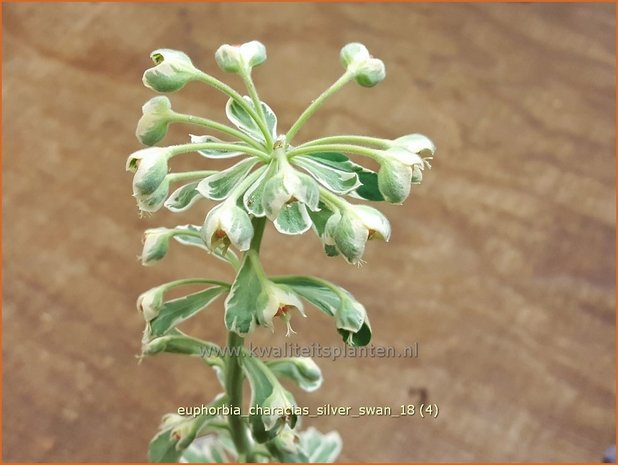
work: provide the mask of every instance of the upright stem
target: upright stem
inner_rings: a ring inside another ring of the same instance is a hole
[[[288,132],[286,136],[286,140],[287,144],[290,144],[295,135],[302,126],[313,114],[326,99],[336,92],[351,80],[353,76],[350,72],[346,72],[332,85],[308,106]]]
[[[242,361],[241,359],[244,342],[244,338],[233,332],[228,332],[228,349],[226,359],[226,366],[225,387],[227,396],[230,404],[233,410],[238,406],[242,410],[243,400],[243,384]],[[232,438],[238,453],[238,462],[246,462],[254,461],[254,454],[251,448],[251,444],[247,427],[241,416],[229,415],[228,420]],[[266,222],[266,218],[253,218],[254,235],[251,244],[250,249],[258,254]]]
[[[228,332],[228,350],[226,358],[226,370],[225,381],[226,393],[233,411],[237,407],[242,409],[243,399],[243,376],[240,355],[245,340],[240,336],[233,332]],[[250,443],[247,428],[241,415],[229,414],[228,419],[232,438],[238,453],[238,461],[243,462],[250,458]]]
[[[250,72],[241,72],[241,76],[255,107],[259,116],[267,127],[265,115],[262,106],[261,101],[258,95],[257,90],[255,86],[251,77]],[[264,134],[265,138],[267,151],[271,150],[273,145],[273,141],[270,133],[268,132]]]

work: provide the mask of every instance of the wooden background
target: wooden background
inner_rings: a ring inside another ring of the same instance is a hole
[[[377,344],[402,346],[419,342],[419,359],[347,359],[319,361],[326,380],[321,391],[296,397],[302,405],[391,406],[417,401],[421,391],[442,410],[438,420],[328,417],[304,421],[325,431],[338,428],[345,441],[342,461],[597,461],[615,436],[615,219],[614,6],[598,4],[512,5],[396,4],[4,4],[3,375],[3,456],[5,461],[141,461],[161,415],[180,406],[209,401],[218,386],[212,373],[196,361],[167,355],[136,364],[143,321],[133,308],[136,295],[146,288],[174,278],[196,275],[231,278],[214,259],[176,246],[162,265],[145,270],[136,262],[143,228],[203,220],[207,203],[179,217],[163,212],[140,221],[131,194],[131,176],[123,171],[127,155],[139,147],[133,135],[141,104],[153,95],[140,82],[151,49],[167,47],[185,50],[199,67],[220,76],[212,56],[218,44],[258,39],[268,45],[269,61],[255,73],[261,95],[277,112],[282,130],[289,127],[301,110],[340,74],[339,48],[348,41],[362,41],[387,64],[387,81],[372,90],[351,85],[330,101],[300,134],[305,138],[344,132],[393,137],[417,131],[430,136],[439,147],[433,170],[404,207],[384,206],[395,230],[391,244],[371,243],[362,270],[322,255],[316,237],[282,238],[270,227],[263,246],[265,266],[270,273],[302,272],[334,279],[349,289],[368,307]],[[222,120],[224,97],[194,83],[172,98],[176,109]],[[312,310],[305,321],[295,321],[298,334],[291,342],[339,345],[332,321]],[[189,329],[207,339],[224,342],[222,308],[207,312]],[[253,340],[263,344],[284,342],[281,328],[275,336],[260,332]],[[182,142],[193,128],[177,127],[166,141]],[[173,162],[175,171],[193,165],[185,159]]]

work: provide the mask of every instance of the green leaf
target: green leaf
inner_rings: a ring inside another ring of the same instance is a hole
[[[171,437],[172,429],[168,429],[159,432],[151,441],[149,445],[148,454],[149,461],[155,463],[177,463],[183,451],[177,451],[176,448],[177,441]]]
[[[336,152],[321,152],[308,155],[303,155],[303,157],[312,159],[324,165],[329,166],[338,170],[356,173],[361,185],[349,193],[352,197],[373,201],[383,201],[384,199],[378,188],[378,182],[377,173],[351,161],[348,157],[343,154]]]
[[[180,212],[185,211],[191,207],[194,203],[202,197],[196,189],[200,181],[196,181],[182,186],[174,191],[165,202],[164,205],[167,209],[173,212]]]
[[[291,162],[304,169],[319,182],[328,189],[338,194],[346,194],[355,189],[361,186],[358,176],[355,172],[348,170],[342,170],[320,160],[309,156],[298,156],[293,158]]]
[[[208,199],[220,201],[228,197],[233,188],[237,186],[247,175],[254,165],[259,161],[254,158],[247,158],[227,169],[211,175],[199,182],[197,189],[200,194]]]
[[[155,337],[164,335],[181,323],[185,321],[201,311],[209,305],[220,295],[228,289],[219,285],[205,290],[165,302],[157,317],[150,321],[150,336]]]
[[[234,100],[230,99],[226,106],[226,114],[228,118],[234,125],[257,141],[264,142],[264,137],[259,127],[253,119],[245,110],[245,109]],[[270,133],[273,140],[276,138],[277,117],[269,106],[263,102],[261,102],[263,112],[265,116],[267,129]],[[252,101],[247,95],[242,98],[251,108],[256,109]]]
[[[328,315],[335,317],[337,329],[346,344],[354,346],[361,346],[366,345],[370,342],[372,333],[365,309],[347,290],[319,279],[307,276],[284,276],[270,278],[273,282],[286,285],[303,298]]]
[[[209,135],[202,136],[190,135],[191,143],[201,144],[202,143],[218,143],[235,144],[239,146],[237,150],[204,149],[200,150],[197,150],[197,153],[206,158],[217,159],[232,158],[246,154],[242,150],[243,147],[240,142],[228,142]]]
[[[291,235],[297,235],[302,234],[310,228],[312,223],[305,204],[298,201],[294,201],[283,206],[274,222],[275,227],[280,233]]]
[[[288,358],[272,360],[268,360],[264,362],[278,378],[286,378],[292,380],[302,389],[308,392],[316,391],[321,385],[323,380],[321,372],[318,366],[311,358],[301,357],[295,357],[293,358]]]
[[[340,435],[335,431],[324,434],[320,433],[317,429],[311,427],[300,433],[300,445],[302,449],[308,452],[308,463],[331,463],[335,461],[342,449],[342,441]]]
[[[259,262],[254,258],[252,253],[247,253],[238,272],[225,303],[225,324],[227,329],[243,336],[254,330],[255,327],[258,322],[257,308],[263,308],[268,297],[264,281],[263,270],[259,266]]]

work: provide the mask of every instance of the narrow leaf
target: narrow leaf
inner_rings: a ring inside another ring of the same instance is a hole
[[[320,183],[329,190],[339,194],[346,194],[362,185],[355,171],[343,170],[328,164],[309,156],[297,156],[292,159],[292,162],[304,169]]]
[[[226,290],[226,287],[217,286],[176,299],[165,302],[157,317],[150,321],[150,333],[152,337],[156,337],[164,335],[181,323],[185,321],[201,311],[209,305],[220,295]]]
[[[200,194],[205,197],[212,200],[224,200],[228,196],[232,189],[246,177],[249,172],[258,161],[254,158],[247,158],[227,169],[207,177],[198,183],[197,189]]]
[[[234,100],[230,99],[226,106],[226,114],[229,120],[242,131],[249,135],[257,141],[264,142],[264,137],[259,127],[246,110]],[[273,140],[276,138],[276,132],[277,120],[276,116],[270,107],[262,101],[261,103],[263,112],[265,116],[267,128]],[[243,99],[250,107],[255,109],[252,100],[248,97],[244,95]]]

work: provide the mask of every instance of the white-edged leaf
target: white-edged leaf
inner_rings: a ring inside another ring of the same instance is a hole
[[[255,263],[250,254],[246,254],[241,266],[236,276],[235,280],[225,301],[225,324],[227,329],[243,336],[254,330],[257,323],[257,318],[258,307],[263,307],[268,297],[266,293],[265,286],[260,276],[263,271],[256,269]]]
[[[339,169],[329,164],[321,162],[321,160],[307,156],[297,156],[292,159],[292,163],[304,169],[322,185],[333,192],[340,194],[346,194],[362,185],[359,180],[358,176],[356,172]]]
[[[270,175],[272,171],[272,165],[269,164],[268,167],[248,189],[243,196],[243,203],[247,211],[257,217],[262,217],[266,215],[264,208],[262,199],[266,180]]]
[[[228,289],[221,286],[215,286],[205,290],[165,302],[157,316],[149,322],[149,332],[151,337],[163,336],[173,329],[179,324],[185,321],[205,308],[215,300],[220,295]]]
[[[334,168],[338,170],[352,172],[356,173],[361,185],[349,193],[350,197],[373,201],[383,201],[384,199],[378,187],[377,173],[351,161],[348,157],[343,154],[336,152],[321,152],[308,155],[303,155],[303,157],[314,159],[320,163]]]
[[[298,201],[294,201],[283,206],[274,222],[275,228],[281,233],[289,235],[297,235],[302,234],[311,228],[312,222],[307,210],[306,205]]]
[[[265,361],[265,363],[278,378],[286,378],[292,380],[302,389],[308,392],[316,391],[321,385],[323,380],[321,372],[318,366],[311,358],[305,357],[295,357],[291,358],[285,358]]]
[[[195,181],[182,186],[175,190],[168,198],[165,202],[164,205],[167,209],[173,212],[180,212],[188,210],[197,200],[203,198],[196,189],[200,181]]]
[[[241,161],[229,168],[211,175],[199,182],[197,189],[200,194],[205,197],[212,200],[224,200],[229,194],[234,187],[246,177],[249,172],[256,164],[258,160],[254,158],[248,158]]]
[[[230,99],[226,106],[226,114],[228,118],[236,127],[250,136],[257,141],[264,142],[264,137],[259,127],[250,114],[245,111],[245,109],[234,100]],[[277,117],[269,106],[263,102],[261,102],[262,109],[264,113],[267,128],[273,140],[276,138]],[[242,97],[249,107],[255,109],[252,100],[247,96]]]
[[[236,150],[205,149],[197,150],[197,153],[206,158],[219,159],[231,158],[243,155],[242,147],[240,147]],[[191,143],[199,144],[202,143],[217,143],[236,144],[241,145],[237,142],[228,142],[209,135],[200,136],[191,134],[190,137]]]

